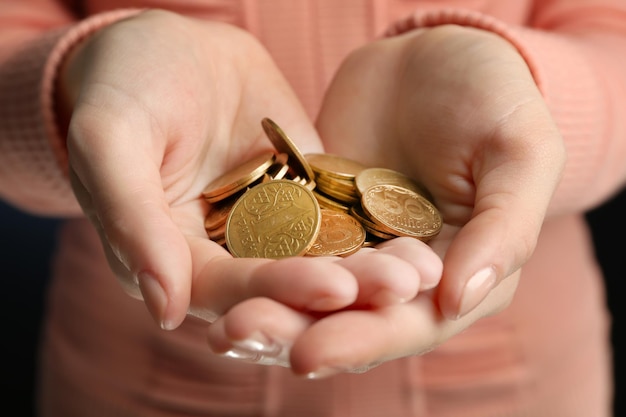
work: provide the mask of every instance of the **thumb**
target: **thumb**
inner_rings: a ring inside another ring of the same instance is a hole
[[[98,123],[99,129],[81,129],[75,123],[70,129],[68,140],[72,187],[83,209],[98,231],[110,266],[128,293],[137,298],[143,298],[149,311],[157,323],[164,329],[175,329],[185,318],[189,305],[191,281],[191,256],[185,237],[172,219],[161,180],[158,162],[135,144],[139,129],[125,129],[118,123]],[[117,126],[113,130],[105,126]]]
[[[475,204],[471,218],[456,234],[446,252],[444,260],[444,272],[439,289],[439,302],[441,310],[447,318],[456,319],[466,314],[480,304],[498,283],[520,269],[530,258],[536,246],[551,198],[558,184],[565,161],[565,152],[562,138],[546,112],[536,112],[520,110],[519,117],[509,119],[495,135],[491,146],[474,162],[474,179],[476,186]],[[499,309],[509,304],[510,300],[501,299]]]

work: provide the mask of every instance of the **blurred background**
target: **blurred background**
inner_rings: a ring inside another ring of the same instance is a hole
[[[626,416],[626,344],[624,336],[626,335],[626,309],[624,300],[619,299],[624,295],[619,284],[626,282],[626,245],[620,240],[626,234],[626,189],[607,203],[587,214],[587,219],[592,229],[596,251],[596,255],[605,273],[605,280],[607,288],[608,305],[613,315],[612,339],[615,355],[614,367],[617,390],[615,397],[614,412],[615,417]]]
[[[5,410],[15,410],[10,414],[21,417],[29,417],[34,416],[33,398],[37,348],[40,328],[40,322],[44,309],[44,300],[50,267],[49,262],[54,247],[55,233],[59,223],[58,219],[42,218],[28,215],[0,202],[0,264],[3,272],[0,306],[1,316],[6,319],[2,332],[2,374],[1,382],[2,402],[6,405]]]
[[[7,319],[2,333],[3,357],[2,386],[3,410],[20,410],[12,414],[21,417],[34,417],[33,395],[34,391],[34,378],[41,319],[45,307],[44,300],[51,254],[54,249],[55,235],[60,220],[30,216],[0,202],[0,263],[4,272],[0,302],[2,315]],[[615,376],[617,387],[614,416],[626,416],[626,374],[624,353],[626,344],[623,340],[626,333],[624,303],[619,300],[618,282],[626,278],[626,255],[620,239],[626,235],[626,190],[609,202],[589,213],[587,217],[593,232],[598,258],[606,276],[608,303],[614,318],[612,337],[615,350]]]

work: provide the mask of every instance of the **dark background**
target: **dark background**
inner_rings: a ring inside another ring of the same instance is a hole
[[[6,410],[20,410],[11,414],[22,417],[33,416],[34,409],[32,401],[34,376],[36,363],[36,347],[38,343],[41,318],[44,306],[44,294],[47,284],[50,256],[54,246],[54,236],[59,224],[57,219],[43,218],[30,216],[0,202],[0,262],[3,274],[0,304],[5,323],[1,331],[3,343],[3,364],[1,393],[3,397],[2,408]],[[615,349],[615,376],[617,388],[615,399],[615,416],[626,416],[626,375],[624,351],[626,344],[617,337],[626,334],[624,322],[624,303],[619,300],[618,282],[626,277],[626,252],[621,240],[626,234],[626,190],[606,204],[588,214],[588,219],[593,231],[599,261],[606,274],[607,293],[609,306],[615,318],[612,336]]]
[[[592,228],[596,250],[596,255],[605,273],[605,280],[607,287],[608,304],[613,316],[612,340],[614,348],[614,365],[617,388],[614,406],[614,417],[626,416],[626,344],[624,336],[626,335],[626,325],[624,321],[626,317],[625,301],[619,299],[624,293],[619,286],[620,281],[626,281],[626,246],[620,239],[626,235],[626,189],[623,192],[604,205],[588,213],[587,218]]]

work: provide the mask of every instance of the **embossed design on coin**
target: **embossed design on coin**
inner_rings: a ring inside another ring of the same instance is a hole
[[[374,185],[366,190],[362,197],[362,207],[371,220],[385,228],[385,232],[399,236],[410,236],[425,241],[437,235],[442,227],[442,218],[435,206],[422,196],[408,189],[394,185]]]
[[[363,245],[366,235],[365,230],[359,221],[347,213],[328,209],[321,209],[321,227],[316,240],[313,245],[306,254],[308,256],[347,256],[353,254]]]
[[[227,220],[226,235],[226,244],[232,255],[236,257],[269,258],[275,259],[292,256],[304,255],[314,243],[321,226],[321,214],[319,205],[313,193],[305,186],[289,180],[275,180],[257,185],[244,193],[233,207]]]

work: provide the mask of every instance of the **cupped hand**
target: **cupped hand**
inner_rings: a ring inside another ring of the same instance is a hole
[[[347,156],[367,164],[394,168],[416,179],[426,187],[443,216],[445,229],[454,228],[454,234],[443,234],[429,242],[444,258],[443,277],[438,287],[437,304],[445,318],[458,318],[472,310],[504,279],[519,270],[532,254],[553,193],[559,182],[565,159],[564,144],[526,62],[512,44],[495,34],[474,28],[447,25],[429,29],[423,29],[373,43],[355,52],[345,62],[330,88],[317,122],[317,128],[327,151]]]
[[[512,302],[523,264],[531,257],[565,160],[564,145],[526,63],[512,45],[496,35],[471,28],[444,26],[381,40],[357,50],[344,62],[328,91],[316,125],[327,152],[342,155],[369,165],[389,167],[411,176],[426,187],[443,216],[444,225],[439,235],[427,243],[443,260],[443,275],[436,289],[422,292],[407,303],[368,309],[348,309],[328,315],[307,315],[263,297],[238,304],[209,329],[209,344],[215,352],[256,363],[274,363],[290,367],[298,374],[321,377],[340,372],[360,372],[394,358],[425,353],[467,328],[480,318],[500,312]],[[394,244],[391,240],[378,248]]]
[[[321,151],[321,144],[310,122],[292,91],[263,47],[247,33],[226,24],[201,22],[164,11],[147,11],[102,29],[82,44],[66,61],[61,78],[61,101],[71,115],[67,142],[72,184],[81,206],[98,230],[110,265],[130,294],[144,298],[155,319],[165,328],[175,328],[189,311],[208,318],[256,290],[247,285],[256,285],[257,294],[274,295],[263,283],[253,279],[256,267],[268,268],[268,259],[236,263],[223,247],[208,240],[202,224],[208,208],[200,197],[205,186],[216,177],[272,147],[261,127],[261,118],[269,116],[281,121],[293,134],[302,150]],[[343,286],[321,281],[319,285],[309,285],[309,291],[328,292],[328,298],[353,298],[353,284],[344,280]],[[297,302],[307,303],[306,295]]]
[[[65,61],[60,75],[58,101],[61,115],[69,115],[68,149],[72,186],[81,206],[98,231],[110,266],[129,294],[143,299],[155,319],[163,328],[176,328],[189,313],[211,321],[240,301],[253,297],[268,297],[300,310],[325,311],[343,308],[354,303],[387,304],[411,298],[423,287],[437,283],[441,273],[440,260],[431,254],[424,267],[415,265],[412,252],[424,250],[411,245],[387,255],[367,256],[367,264],[381,273],[367,275],[363,265],[303,257],[278,260],[233,258],[223,247],[208,239],[203,225],[208,206],[200,196],[204,187],[219,175],[273,147],[261,127],[261,119],[268,116],[280,124],[303,153],[324,152],[319,137],[291,89],[263,47],[250,35],[230,25],[194,20],[161,10],[144,12],[104,28],[78,46]],[[401,278],[387,268],[391,255],[406,272]]]

